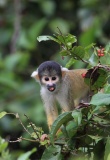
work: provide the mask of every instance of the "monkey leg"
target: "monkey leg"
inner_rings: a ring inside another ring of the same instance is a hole
[[[56,107],[57,106],[50,106],[48,109],[47,111],[46,109],[47,121],[49,129],[50,130],[53,123],[57,117],[58,115],[58,111]]]

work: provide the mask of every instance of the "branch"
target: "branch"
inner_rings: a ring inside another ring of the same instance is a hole
[[[33,142],[39,142],[38,138],[37,140],[33,140],[21,137],[20,137],[18,138],[16,139],[18,140],[10,141],[8,142],[12,143],[21,142],[23,140]]]
[[[24,114],[24,116],[28,119],[29,123],[31,126],[33,130],[38,138],[39,142],[40,140],[40,138],[38,134],[34,128],[32,123],[29,119],[27,115]]]
[[[21,120],[22,119],[20,119],[18,114],[16,114],[16,119],[17,117],[21,125],[27,133],[31,136],[31,134],[26,128],[23,124]]]
[[[75,54],[73,54],[77,57],[73,59],[79,58],[82,62],[83,62],[87,64],[89,64],[89,62],[83,59],[79,56]],[[71,51],[66,48],[63,46],[61,46],[63,49],[67,51],[69,55],[71,55]]]
[[[110,72],[110,66],[98,64],[98,67],[102,68]]]
[[[15,53],[17,49],[16,48],[17,41],[19,37],[20,30],[21,26],[21,0],[14,0],[14,8],[15,12],[14,15],[15,13],[14,24],[14,32],[11,40],[11,44],[10,51],[11,53]]]

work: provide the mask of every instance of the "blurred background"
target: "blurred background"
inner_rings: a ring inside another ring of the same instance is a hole
[[[35,80],[30,77],[31,73],[37,68],[39,64],[47,60],[54,60],[58,62],[64,67],[69,58],[63,59],[58,53],[60,48],[55,42],[51,41],[44,41],[40,43],[37,41],[37,37],[41,35],[52,35],[58,31],[57,26],[63,34],[70,33],[78,37],[78,45],[86,46],[91,43],[95,43],[99,46],[103,46],[110,41],[110,0],[44,0],[0,0],[0,112],[5,111],[12,113],[18,113],[25,126],[29,123],[24,115],[25,114],[28,116],[32,122],[36,124],[38,127],[42,127],[47,134],[48,132],[46,118],[43,107],[39,92],[40,88],[39,84],[36,83]],[[8,115],[1,119],[0,120],[0,136],[4,138],[10,137],[11,140],[16,140],[20,136],[29,137],[23,130],[17,119],[13,116]],[[32,147],[33,144],[23,142],[19,144],[10,144],[11,150],[16,149],[27,150]],[[74,68],[80,68],[84,64],[75,63]]]

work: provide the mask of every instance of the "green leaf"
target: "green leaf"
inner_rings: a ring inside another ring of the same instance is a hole
[[[59,40],[60,44],[62,44],[66,45],[66,39],[64,35],[56,35],[57,39]]]
[[[0,118],[2,118],[8,113],[4,111],[2,112],[0,112]]]
[[[67,56],[68,55],[67,50],[62,50],[59,54],[62,56]]]
[[[5,60],[5,66],[8,70],[12,70],[16,68],[15,67],[17,64],[22,58],[22,54],[18,53],[14,54],[12,54],[7,56]]]
[[[18,44],[18,47],[20,47],[30,50],[34,48],[34,44],[29,42],[31,41],[30,40],[26,31],[27,30],[21,30],[18,42],[17,46]]]
[[[73,47],[71,52],[73,57],[78,60],[82,59],[85,55],[85,49],[81,46],[75,46]]]
[[[37,39],[39,42],[44,41],[52,40],[60,44],[60,41],[58,39],[51,36],[45,35],[46,36],[41,36],[37,37]]]
[[[95,94],[92,98],[90,102],[90,104],[95,105],[102,105],[100,106],[105,105],[109,105],[110,103],[110,94],[98,93],[99,94]]]
[[[45,149],[47,150],[45,150],[41,159],[42,160],[61,160],[62,159],[61,156],[61,146],[55,145],[56,146],[51,145],[47,148]]]
[[[71,121],[70,121],[66,127],[66,130],[68,134],[69,138],[73,137],[77,131],[78,127],[78,126],[74,120],[73,120]]]
[[[103,118],[102,118],[95,116],[92,118],[96,123],[98,123],[104,126],[105,125],[110,125],[110,121]]]
[[[105,151],[104,160],[110,160],[110,137],[108,137],[107,140],[105,148]]]
[[[30,39],[30,43],[34,42],[32,43],[36,43],[36,39],[40,34],[45,26],[47,22],[47,19],[45,18],[43,18],[41,19],[37,21],[36,20],[34,24],[33,22],[33,25],[29,28],[28,33],[27,33]],[[31,41],[32,41],[32,42],[31,42]]]
[[[23,30],[21,31],[18,43],[18,47],[19,46],[26,49],[31,50],[35,49],[37,44],[36,41],[36,39],[40,34],[42,30],[45,26],[47,22],[47,19],[43,18],[41,19],[33,24],[34,25],[30,26],[31,27],[27,29],[29,30]]]
[[[17,83],[14,79],[14,75],[13,74],[15,73],[5,72],[7,71],[3,72],[4,73],[1,72],[0,80],[0,84],[4,85],[6,87],[10,87],[11,89],[15,89],[15,90],[19,88],[19,86],[18,81]]]
[[[66,63],[66,68],[68,68],[72,66],[75,62],[74,58],[71,58],[67,64]]]
[[[107,84],[104,88],[104,93],[110,93],[110,84]]]
[[[51,40],[50,36],[44,35],[46,36],[38,36],[37,39],[39,42],[44,41]]]
[[[64,113],[59,115],[57,119],[56,119],[52,125],[52,127],[50,133],[50,137],[51,143],[53,143],[55,135],[56,134],[58,130],[61,126],[62,125],[68,122],[73,119],[72,114],[71,116],[72,112],[66,112]]]
[[[82,118],[82,114],[81,111],[75,110],[72,112],[72,115],[74,119],[74,121],[77,123],[78,127],[81,123]]]
[[[66,43],[66,47],[67,45],[68,49],[71,49],[72,48],[72,44],[76,42],[77,42],[77,41],[76,37],[70,34],[66,35],[64,38]]]
[[[105,50],[110,53],[110,42],[106,45]]]
[[[97,111],[99,111],[99,113],[102,108],[102,106],[95,106],[94,110],[90,113],[97,113]]]
[[[96,66],[98,63],[98,57],[93,53],[89,59],[89,62],[91,66]]]
[[[95,140],[96,143],[102,139],[104,138],[100,136],[99,136],[87,135],[94,140]]]
[[[54,37],[50,36],[41,36],[37,37],[37,39],[39,42],[44,41],[51,40],[56,41],[54,42],[61,44],[59,45],[64,45],[65,48],[68,49],[72,48],[72,44],[76,42],[77,41],[76,37],[70,34],[66,35],[59,34],[55,34]],[[67,52],[66,49],[65,52]]]
[[[4,149],[5,151],[8,145],[8,142],[7,142],[3,139],[0,137],[0,153],[4,151]]]
[[[104,53],[104,56],[100,58],[100,61],[102,65],[106,65],[104,64],[109,65],[110,65],[110,53],[106,53],[106,50]]]
[[[8,55],[5,59],[4,64],[6,68],[6,69],[10,71],[11,69],[11,71],[15,70],[19,70],[20,68],[23,69],[24,69],[25,65],[26,67],[29,61],[30,55],[28,52],[21,51],[23,52],[19,51],[14,54]]]
[[[72,44],[76,42],[77,41],[76,37],[70,34],[66,35],[61,35],[63,34],[59,35],[56,35],[56,37],[60,43],[61,44],[63,44],[64,45],[66,49],[71,49],[72,48]]]
[[[20,156],[19,157],[17,160],[28,160],[29,156],[35,152],[36,152],[36,148],[34,148],[30,151],[26,152]]]
[[[89,44],[89,45],[85,47],[86,52],[87,51],[94,47],[95,43],[93,43]]]

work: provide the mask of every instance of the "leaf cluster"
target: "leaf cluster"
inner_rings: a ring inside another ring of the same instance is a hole
[[[63,35],[59,29],[59,32],[53,36],[41,36],[37,38],[40,41],[44,41],[51,40],[59,44],[61,49],[60,54],[62,57],[69,56],[70,59],[66,66],[66,67],[70,67],[77,61],[81,61],[87,65],[88,69],[87,73],[83,77],[85,81],[90,87],[93,92],[93,95],[90,95],[91,99],[90,103],[80,103],[74,111],[61,114],[58,117],[54,122],[51,129],[49,136],[45,135],[43,130],[38,128],[31,122],[28,127],[28,128],[24,126],[19,117],[20,116],[16,116],[22,126],[32,139],[28,139],[21,137],[16,140],[16,142],[20,142],[23,140],[28,140],[32,142],[38,142],[42,145],[46,147],[46,148],[42,156],[42,160],[46,158],[49,159],[53,158],[54,159],[73,159],[73,158],[77,160],[81,158],[85,160],[89,158],[89,159],[94,160],[94,159],[98,160],[99,157],[105,159],[103,160],[108,160],[110,150],[106,147],[109,146],[110,122],[110,85],[108,80],[110,69],[110,60],[106,60],[105,57],[110,57],[110,44],[107,44],[103,50],[104,57],[100,57],[98,54],[98,50],[101,48],[96,46],[92,43],[86,47],[76,45],[77,40],[75,36],[70,34]],[[0,118],[4,117],[8,113],[4,112],[0,112]],[[30,133],[27,129],[31,127],[34,131]],[[103,87],[103,93],[99,92]],[[102,153],[98,155],[101,149]]]
[[[7,142],[3,139],[0,137],[0,160],[14,160],[16,157],[15,158],[14,153],[12,157],[12,153],[11,155],[8,149],[7,150],[8,144],[8,142]],[[17,156],[17,160],[28,160],[31,154],[33,154],[36,150],[34,147],[33,149],[27,152],[20,154],[20,155],[18,158]]]
[[[88,69],[87,73],[83,77],[85,81],[90,87],[93,92],[93,96],[92,94],[90,103],[80,103],[78,107],[72,112],[66,112],[58,116],[58,117],[54,122],[51,129],[50,134],[50,141],[51,147],[49,146],[45,151],[43,155],[49,158],[56,153],[54,158],[61,159],[65,159],[66,155],[68,155],[69,159],[75,158],[76,160],[81,158],[85,160],[89,158],[90,160],[97,159],[95,160],[101,159],[108,160],[109,155],[110,151],[107,147],[109,145],[110,137],[109,139],[110,131],[110,85],[108,79],[110,72],[110,44],[108,44],[102,49],[102,47],[98,47],[93,43],[85,47],[76,45],[77,40],[75,36],[70,34],[63,35],[59,29],[59,32],[53,36],[42,36],[38,37],[38,41],[48,40],[52,40],[60,45],[60,55],[64,57],[68,55],[70,59],[66,66],[66,67],[70,67],[77,61],[81,61],[87,65]],[[103,51],[103,58],[98,54],[98,50]],[[103,93],[99,92],[103,87]],[[101,149],[102,153],[98,155]]]

